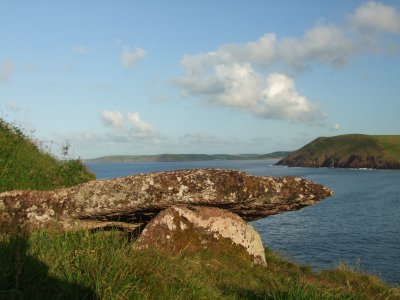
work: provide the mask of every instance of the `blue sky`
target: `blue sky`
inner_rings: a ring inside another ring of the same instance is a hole
[[[43,146],[57,153],[59,146],[68,142],[75,157],[87,158],[115,154],[200,153],[267,153],[279,150],[294,150],[317,137],[349,133],[384,134],[400,134],[400,7],[398,1],[229,1],[1,1],[0,6],[0,116],[10,122],[14,122],[43,142]]]

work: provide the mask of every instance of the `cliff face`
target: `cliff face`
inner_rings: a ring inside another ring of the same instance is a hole
[[[332,155],[330,156],[328,155],[322,158],[315,158],[307,159],[301,156],[299,156],[292,158],[284,158],[276,164],[281,165],[285,165],[295,167],[320,167],[343,168],[360,168],[383,169],[400,169],[400,163],[395,161],[385,161],[373,156],[351,155],[344,157],[338,158]]]
[[[346,168],[362,168],[385,169],[400,169],[400,136],[375,136],[352,134],[354,135],[344,135],[333,137],[324,137],[318,138],[300,149],[292,153],[277,163],[279,165],[283,165],[295,167],[323,167]]]

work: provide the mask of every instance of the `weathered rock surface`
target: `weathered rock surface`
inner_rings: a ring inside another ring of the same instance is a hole
[[[52,191],[13,191],[0,194],[0,231],[11,231],[17,226],[24,226],[29,229],[47,228],[70,229],[84,228],[91,229],[101,227],[114,226],[129,230],[148,222],[160,211],[174,205],[198,205],[218,207],[228,210],[237,214],[247,221],[254,220],[278,213],[300,209],[305,206],[312,205],[332,194],[331,190],[323,186],[298,177],[285,177],[277,178],[271,177],[251,176],[241,171],[214,169],[195,169],[143,174],[108,180],[100,180],[88,182],[71,188]]]
[[[135,243],[136,247],[140,249],[156,249],[165,253],[175,255],[183,252],[190,253],[195,253],[202,249],[209,249],[215,251],[231,251],[240,255],[244,253],[248,256],[257,264],[266,265],[264,248],[260,236],[252,227],[236,214],[217,208],[197,206],[190,207],[178,206],[173,206],[161,212],[149,222]]]

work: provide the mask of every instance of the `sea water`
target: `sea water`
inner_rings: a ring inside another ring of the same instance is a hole
[[[203,168],[219,168],[243,170],[253,175],[278,176],[300,176],[325,185],[334,190],[334,195],[313,206],[297,211],[271,216],[251,223],[259,232],[265,245],[270,248],[297,262],[310,265],[315,271],[333,267],[339,263],[344,262],[357,268],[377,275],[388,283],[400,285],[400,170],[383,170],[312,168],[291,168],[280,166],[274,166],[275,160],[244,160],[240,161],[165,162],[109,163],[87,163],[88,167],[95,172],[98,179],[112,178],[141,173],[182,169]]]

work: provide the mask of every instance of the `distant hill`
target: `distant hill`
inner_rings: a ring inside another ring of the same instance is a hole
[[[283,151],[280,151],[267,154],[239,154],[235,155],[225,154],[211,154],[213,155],[205,154],[171,154],[149,155],[123,155],[105,156],[93,159],[87,159],[86,162],[171,162],[194,161],[199,161],[222,160],[247,160],[254,159],[252,160],[263,159],[277,159],[281,158],[285,156],[290,152]]]
[[[95,179],[95,175],[90,172],[80,161],[76,160],[61,161],[39,149],[35,143],[18,128],[0,119],[0,192],[19,189],[27,189],[46,190],[65,187],[69,187],[80,183]]]
[[[324,167],[347,168],[363,168],[386,169],[400,169],[400,135],[375,135],[350,134],[331,137],[320,137],[308,144],[298,150],[294,151],[284,158],[280,160],[277,164],[295,167]]]

